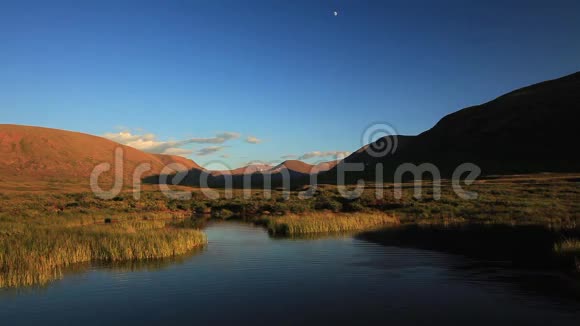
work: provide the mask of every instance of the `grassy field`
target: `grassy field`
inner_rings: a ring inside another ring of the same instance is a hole
[[[481,223],[558,225],[567,228],[575,228],[580,222],[580,175],[570,174],[539,174],[482,179],[464,189],[478,194],[477,199],[467,200],[459,198],[448,181],[443,180],[440,200],[433,199],[433,191],[428,181],[424,184],[421,198],[413,197],[413,184],[402,184],[402,199],[394,198],[394,184],[386,184],[380,188],[382,195],[377,199],[374,184],[368,184],[360,198],[349,201],[341,196],[334,185],[320,185],[310,199],[298,199],[299,191],[307,188],[292,190],[288,200],[282,198],[282,190],[272,190],[272,198],[266,199],[260,189],[251,190],[250,198],[243,198],[243,190],[234,190],[231,198],[224,198],[224,190],[213,189],[221,198],[209,200],[200,189],[180,187],[175,189],[191,193],[191,198],[187,200],[169,199],[153,186],[145,186],[140,200],[133,199],[130,191],[124,192],[112,200],[99,200],[89,192],[63,186],[59,191],[43,191],[40,185],[36,188],[29,184],[23,188],[31,191],[5,191],[0,184],[0,216],[62,216],[77,218],[89,216],[99,218],[106,215],[131,214],[156,214],[160,212],[189,216],[194,212],[207,212],[220,217],[263,215],[305,214],[322,211],[345,212],[349,213],[375,211],[394,214],[404,223],[472,222]]]
[[[394,184],[387,184],[380,188],[381,196],[376,198],[376,188],[370,183],[358,199],[346,199],[340,196],[336,186],[328,185],[319,186],[310,198],[302,199],[299,195],[305,188],[292,190],[289,198],[284,198],[281,190],[272,191],[272,198],[265,198],[262,191],[253,189],[248,199],[241,190],[234,190],[232,198],[224,198],[224,190],[213,190],[221,196],[216,199],[209,199],[198,189],[180,187],[176,188],[192,195],[186,199],[170,199],[154,187],[146,187],[137,200],[129,190],[110,200],[97,199],[92,193],[64,187],[58,191],[44,191],[39,188],[32,191],[15,191],[13,186],[0,194],[0,287],[22,284],[41,284],[59,277],[63,267],[80,262],[100,260],[109,261],[146,259],[178,255],[203,244],[206,240],[202,232],[195,230],[198,213],[223,219],[240,218],[253,222],[264,221],[271,233],[277,235],[289,235],[360,230],[393,224],[436,224],[539,225],[554,229],[577,229],[580,224],[580,177],[576,175],[543,174],[530,176],[517,176],[483,179],[465,189],[478,193],[477,199],[469,200],[461,199],[452,189],[449,182],[443,180],[440,199],[435,198],[430,184],[424,183],[422,198],[414,197],[412,184],[402,184],[403,198],[394,198]],[[561,252],[578,252],[579,239],[570,238],[555,246],[555,250]]]

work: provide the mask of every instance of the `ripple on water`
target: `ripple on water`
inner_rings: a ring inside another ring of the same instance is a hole
[[[207,229],[208,245],[202,250],[182,258],[149,264],[94,265],[82,272],[67,274],[64,279],[40,290],[16,292],[0,292],[0,312],[3,324],[59,324],[71,317],[80,324],[114,323],[146,325],[170,321],[184,324],[235,321],[239,323],[259,324],[276,322],[301,323],[305,320],[315,323],[368,323],[415,324],[423,322],[455,324],[459,323],[484,324],[520,321],[529,324],[557,323],[566,324],[579,319],[578,302],[559,298],[556,294],[543,292],[532,286],[539,278],[530,277],[524,283],[525,273],[435,251],[385,246],[354,238],[350,235],[279,239],[270,238],[264,229],[245,224],[229,223],[210,224]]]

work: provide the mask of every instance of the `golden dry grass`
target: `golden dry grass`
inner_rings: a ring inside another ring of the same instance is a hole
[[[364,230],[381,226],[398,224],[399,220],[394,216],[389,214],[377,212],[367,213],[343,213],[321,212],[317,212],[304,215],[289,214],[285,216],[268,218],[268,228],[269,232],[275,235],[288,235],[318,233],[355,231],[360,230]]]
[[[95,261],[118,261],[151,259],[181,255],[206,243],[206,236],[198,230],[167,227],[164,221],[132,221],[128,220],[117,223],[96,225],[75,226],[70,224],[45,223],[47,221],[38,221],[26,224],[22,223],[6,222],[0,223],[0,273],[0,287],[8,287],[43,284],[61,277],[63,267],[77,263]]]
[[[580,239],[566,239],[554,245],[554,249],[557,253],[564,254],[580,254]]]

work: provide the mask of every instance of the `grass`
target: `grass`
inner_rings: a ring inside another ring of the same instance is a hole
[[[112,200],[101,200],[82,187],[54,184],[49,188],[33,183],[1,184],[0,203],[0,287],[28,284],[42,284],[59,277],[63,268],[78,262],[140,260],[178,255],[204,243],[206,239],[200,231],[194,230],[197,212],[221,218],[245,218],[251,220],[262,217],[270,232],[277,235],[292,235],[357,231],[393,223],[410,224],[499,224],[516,225],[529,224],[547,226],[553,229],[577,229],[580,224],[580,178],[576,175],[541,175],[506,177],[480,180],[465,189],[479,193],[476,200],[463,200],[453,192],[449,181],[442,181],[441,200],[433,200],[433,192],[426,182],[422,198],[414,198],[412,184],[403,184],[403,196],[399,199],[394,197],[392,184],[384,184],[382,198],[376,198],[374,185],[369,184],[359,199],[348,200],[341,197],[335,185],[320,185],[311,198],[300,199],[297,190],[293,190],[289,199],[283,198],[282,191],[272,190],[272,198],[266,199],[260,190],[253,189],[250,198],[244,198],[242,190],[233,190],[234,198],[224,199],[224,189],[215,189],[222,199],[208,199],[197,189],[178,187],[182,191],[189,191],[193,198],[186,200],[169,199],[153,187],[144,187],[140,200],[135,200],[131,192],[124,192]],[[555,245],[554,249],[559,252],[578,252],[579,240],[567,240]],[[24,187],[22,191],[14,189]]]
[[[580,239],[575,239],[569,238],[555,244],[554,247],[555,252],[566,255],[572,254],[576,255],[580,255]]]
[[[399,199],[394,197],[392,184],[384,184],[382,198],[376,198],[374,185],[368,184],[360,199],[348,200],[341,197],[335,185],[320,185],[311,199],[299,199],[297,190],[292,191],[289,199],[284,199],[280,190],[273,190],[271,199],[265,199],[260,190],[254,188],[250,198],[243,198],[243,190],[235,189],[233,198],[224,199],[224,189],[212,189],[220,194],[221,199],[207,199],[198,188],[187,188],[192,195],[192,200],[170,200],[160,192],[148,187],[137,201],[130,192],[123,193],[113,200],[99,200],[90,193],[76,191],[71,193],[53,192],[5,192],[0,198],[0,216],[44,216],[66,218],[70,220],[85,219],[100,218],[107,215],[154,214],[191,216],[194,212],[211,214],[223,218],[294,214],[308,215],[312,213],[328,211],[349,213],[360,212],[383,212],[396,215],[404,223],[424,223],[433,224],[449,222],[501,224],[536,224],[576,228],[580,223],[580,179],[576,175],[554,174],[528,176],[515,176],[480,180],[465,189],[478,193],[478,198],[474,200],[463,200],[454,193],[449,181],[443,180],[440,200],[433,200],[433,192],[426,181],[422,198],[414,198],[412,184],[403,184],[403,196]]]
[[[200,230],[168,227],[164,221],[148,221],[128,220],[112,224],[78,225],[35,219],[26,223],[3,221],[0,225],[0,287],[11,287],[27,285],[41,285],[61,277],[63,268],[77,263],[95,261],[104,261],[115,262],[133,260],[143,260],[174,256],[183,254],[206,243],[205,235]]]
[[[268,231],[274,235],[284,235],[282,236],[317,233],[342,232],[364,230],[389,225],[398,224],[398,219],[392,215],[381,213],[355,213],[351,214],[341,213],[328,213],[320,212],[306,215],[301,215],[291,214],[283,216],[266,218]]]

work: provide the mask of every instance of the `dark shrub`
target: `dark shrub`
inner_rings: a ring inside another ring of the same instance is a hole
[[[208,209],[209,208],[205,202],[204,202],[195,201],[191,203],[190,207],[193,213],[200,214],[205,214]]]
[[[288,205],[287,205],[284,203],[280,202],[276,202],[276,203],[272,205],[272,211],[273,213],[282,215],[286,214],[289,210]]]
[[[366,208],[360,201],[356,200],[354,201],[348,201],[343,204],[342,209],[345,212],[357,212],[364,211]]]
[[[247,202],[246,204],[245,202],[243,214],[246,215],[254,215],[258,213],[259,208],[257,204],[253,202]]]
[[[385,203],[381,205],[380,208],[384,210],[392,210],[404,208],[412,206],[412,204],[400,203]]]
[[[342,207],[341,203],[338,202],[328,197],[324,196],[321,195],[316,198],[314,205],[314,209],[319,210],[330,210],[334,212],[336,212],[340,211]]]
[[[221,209],[213,211],[213,216],[216,217],[224,219],[232,218],[230,217],[234,216],[234,213],[232,211],[224,208],[225,209]]]
[[[309,203],[305,201],[303,202],[296,202],[289,204],[288,203],[288,207],[289,211],[295,214],[298,214],[303,213],[309,210],[310,209],[309,204]]]
[[[175,199],[171,199],[173,200],[168,201],[166,205],[169,210],[186,210],[189,208],[186,201]]]

